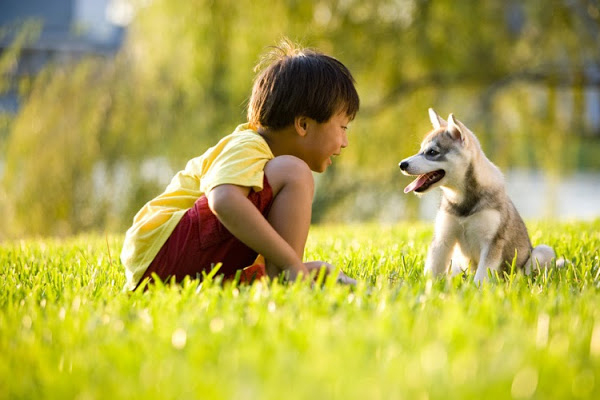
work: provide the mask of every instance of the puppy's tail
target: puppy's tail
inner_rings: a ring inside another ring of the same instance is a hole
[[[541,270],[550,267],[552,260],[556,258],[556,255],[554,251],[550,246],[542,244],[535,247],[532,251],[530,257],[527,261],[524,266],[524,272],[528,275],[534,270]],[[556,260],[556,267],[561,268],[565,265],[565,258],[561,258]]]

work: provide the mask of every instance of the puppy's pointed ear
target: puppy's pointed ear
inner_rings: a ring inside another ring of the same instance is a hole
[[[430,120],[434,128],[437,129],[441,127],[446,127],[448,124],[445,120],[438,115],[432,108],[429,108],[428,111]]]
[[[463,144],[467,144],[467,130],[465,126],[459,121],[455,118],[453,114],[449,114],[448,121],[447,131],[451,137],[455,140],[460,140]]]

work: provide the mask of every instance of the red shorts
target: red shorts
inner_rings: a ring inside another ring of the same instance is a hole
[[[156,274],[164,282],[174,277],[176,282],[180,282],[187,276],[194,278],[202,278],[202,272],[208,273],[218,263],[222,264],[218,272],[228,279],[234,278],[237,272],[251,265],[257,257],[257,253],[236,238],[227,230],[210,210],[207,199],[204,194],[197,200],[192,208],[187,211],[146,271],[142,277],[140,283],[147,279],[152,280],[152,273]],[[248,198],[266,218],[268,214],[273,198],[272,190],[265,175],[263,182],[263,190],[259,192],[250,191]],[[251,280],[265,275],[264,265],[253,265],[252,268],[243,271],[241,280]]]

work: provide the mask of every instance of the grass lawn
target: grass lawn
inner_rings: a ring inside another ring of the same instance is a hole
[[[566,268],[531,277],[515,274],[477,288],[469,275],[434,281],[422,277],[423,263],[432,233],[432,224],[316,226],[311,230],[305,258],[330,261],[361,282],[354,290],[327,279],[322,287],[312,288],[307,284],[256,283],[249,285],[187,282],[183,287],[163,286],[144,293],[123,294],[124,275],[118,259],[121,236],[82,236],[61,240],[32,240],[0,244],[0,399],[188,399],[533,399],[600,398],[600,220],[588,222],[554,223],[529,222],[532,242],[549,244],[570,262]]]

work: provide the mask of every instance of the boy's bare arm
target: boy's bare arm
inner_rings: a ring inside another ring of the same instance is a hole
[[[294,279],[301,271],[306,278],[309,272],[294,250],[276,231],[247,197],[250,188],[226,184],[215,187],[206,194],[210,209],[227,229],[242,242],[263,256],[270,262],[276,265],[281,269],[290,271],[290,279]]]

